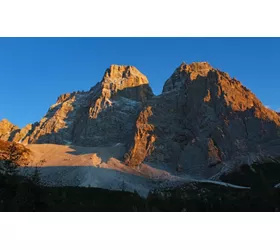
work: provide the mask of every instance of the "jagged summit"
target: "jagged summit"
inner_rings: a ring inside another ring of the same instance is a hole
[[[140,72],[137,68],[133,66],[115,65],[111,65],[105,72],[103,78],[101,82],[102,87],[106,89],[110,89],[112,93],[113,92],[117,92],[118,90],[122,90],[128,88],[132,88],[140,86],[149,84],[149,82],[146,76]]]
[[[137,101],[145,102],[148,99],[153,96],[153,92],[149,85],[147,77],[143,74],[136,68],[132,66],[116,65],[111,65],[105,72],[102,81],[92,88],[94,97],[98,92],[98,98],[90,97],[93,101],[90,108],[89,113],[90,117],[94,119],[97,118],[98,114],[105,108],[112,105],[112,98],[117,96],[123,96],[123,97]]]
[[[173,90],[177,90],[181,89],[182,85],[182,83],[186,83],[193,80],[197,78],[197,76],[201,76],[205,77],[207,76],[209,71],[214,70],[214,68],[207,62],[194,62],[190,64],[183,62],[180,66],[176,68],[176,69],[169,79],[164,84],[162,93],[168,92]]]
[[[209,71],[210,70],[214,68],[207,62],[195,62],[188,64],[184,62],[182,62],[180,66],[176,69],[179,69],[181,71],[192,72],[196,72],[201,75],[206,77]]]
[[[112,64],[105,72],[104,74],[103,81],[107,79],[114,80],[112,81],[117,81],[121,79],[133,79],[136,81],[132,81],[130,82],[134,85],[148,84],[149,83],[147,77],[143,74],[135,67],[134,66],[118,65]]]
[[[75,95],[77,92],[73,92],[71,93],[65,93],[60,95],[57,99],[56,103],[60,103],[64,102]]]
[[[4,118],[0,121],[1,124],[13,125],[8,119]]]
[[[238,80],[230,77],[228,73],[219,70],[214,68],[207,62],[196,62],[189,64],[183,62],[174,72],[171,76],[165,83],[163,89],[163,94],[168,93],[171,91],[180,91],[185,93],[185,94],[190,100],[191,105],[199,105],[204,102],[215,103],[219,101],[231,109],[235,112],[251,111],[257,117],[266,120],[272,120],[278,125],[280,125],[280,121],[278,116],[275,111],[266,108],[256,96]]]

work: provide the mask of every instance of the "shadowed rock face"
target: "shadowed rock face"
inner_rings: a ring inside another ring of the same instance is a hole
[[[102,80],[86,92],[77,92],[61,95],[56,102],[38,124],[29,125],[23,129],[14,131],[11,126],[3,126],[0,135],[7,140],[21,141],[27,143],[45,143],[70,144],[84,146],[110,146],[123,142],[127,147],[127,152],[124,156],[124,161],[128,166],[133,167],[140,165],[143,161],[168,165],[171,171],[177,171],[199,177],[217,178],[233,167],[246,161],[254,161],[262,157],[279,155],[280,149],[280,140],[279,136],[280,116],[275,112],[263,106],[253,93],[245,87],[237,80],[231,78],[228,74],[215,69],[205,62],[188,64],[182,63],[164,84],[162,94],[158,96],[154,96],[148,82],[147,78],[134,67],[113,65],[106,70]],[[6,133],[15,133],[11,137]]]

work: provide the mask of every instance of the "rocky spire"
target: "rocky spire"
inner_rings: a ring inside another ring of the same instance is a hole
[[[136,67],[132,66],[116,65],[113,64],[105,71],[102,82],[110,82],[116,85],[115,87],[118,89],[122,89],[128,87],[133,87],[138,86],[143,84],[147,84],[149,83],[147,77],[139,71]]]

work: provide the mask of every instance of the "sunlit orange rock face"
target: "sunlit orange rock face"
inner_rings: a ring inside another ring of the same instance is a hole
[[[277,113],[263,106],[253,93],[236,80],[231,78],[228,74],[213,68],[207,62],[188,64],[183,63],[178,67],[164,85],[162,94],[150,99],[146,104],[153,110],[153,114],[148,118],[150,126],[153,126],[153,135],[155,139],[153,143],[153,151],[146,154],[145,160],[159,164],[167,164],[174,170],[179,168],[184,172],[193,176],[208,177],[214,176],[225,169],[230,165],[236,165],[241,164],[245,161],[253,161],[265,155],[274,154],[277,150],[272,145],[272,141],[278,140],[280,119]],[[133,160],[127,161],[131,166],[141,162],[138,157],[131,157],[137,151],[141,152],[142,159],[145,147],[139,150],[142,141],[145,146],[145,139],[135,136],[134,143],[130,156]],[[280,146],[280,142],[275,144]]]
[[[140,85],[149,83],[147,77],[141,73],[138,69],[132,66],[111,65],[109,69],[107,69],[105,73],[102,81],[104,84],[104,86],[106,82],[109,85],[113,85],[109,88],[111,88],[116,92],[123,89],[127,88],[140,86]]]
[[[154,126],[150,124],[148,120],[150,116],[154,115],[153,114],[151,106],[147,106],[144,110],[140,112],[139,116],[136,122],[136,129],[133,144],[130,150],[125,156],[125,163],[130,166],[137,166],[143,162],[147,156],[149,156],[152,152],[154,148],[153,143],[155,142],[156,138],[153,132],[154,130]]]
[[[179,168],[181,173],[202,177],[213,177],[227,170],[229,166],[239,165],[247,161],[255,161],[262,157],[280,155],[280,140],[279,136],[280,116],[275,112],[265,107],[250,90],[245,87],[237,80],[226,73],[214,68],[207,61],[189,64],[183,63],[179,66],[165,83],[161,94],[157,96],[153,95],[147,77],[134,67],[128,66],[111,65],[105,72],[102,80],[88,91],[70,93],[61,95],[40,122],[28,126],[21,130],[17,129],[15,133],[8,125],[3,126],[0,134],[5,140],[18,141],[25,143],[45,143],[68,144],[84,146],[112,146],[119,143],[126,144],[127,151],[122,160],[130,167],[138,167],[144,162],[163,165],[173,171]]]
[[[148,81],[145,75],[138,71],[135,67],[127,66],[111,65],[109,69],[107,69],[99,86],[100,90],[100,96],[96,100],[94,99],[89,110],[89,117],[95,119],[102,110],[109,106],[110,107],[112,106],[112,102],[110,99],[119,92],[122,96],[135,99],[136,101],[140,101],[142,102],[146,101],[148,97],[153,95],[151,90],[148,86]]]
[[[2,119],[4,120],[0,121],[0,139],[3,140],[7,141],[11,135],[13,133],[18,130],[19,130],[19,127],[16,126],[10,122],[6,119]]]

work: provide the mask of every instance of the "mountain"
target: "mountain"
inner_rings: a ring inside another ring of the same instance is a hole
[[[19,131],[14,138],[9,138],[15,141],[21,141],[25,143],[42,143],[65,144],[72,144],[82,146],[97,146],[117,143],[126,141],[133,135],[133,129],[137,115],[148,98],[152,98],[153,94],[146,77],[142,74],[134,67],[112,65],[105,73],[102,80],[87,92],[74,92],[60,95],[55,104],[50,107],[47,113],[38,124],[31,126],[27,133],[22,133],[23,137],[19,137]]]
[[[248,162],[253,162],[266,157],[279,155],[280,150],[279,131],[280,120],[276,112],[266,108],[256,97],[253,93],[241,84],[238,80],[230,78],[228,74],[213,68],[206,62],[188,64],[182,63],[164,84],[162,94],[147,100],[146,108],[138,117],[134,141],[126,159],[128,165],[137,165],[144,160],[151,162],[163,163],[168,164],[171,169],[193,176],[207,178],[216,178],[235,167]]]
[[[112,65],[105,72],[102,80],[92,87],[89,91],[68,93],[59,96],[55,104],[50,107],[46,115],[37,123],[28,125],[21,130],[6,121],[0,122],[0,138],[4,140],[19,142],[26,144],[55,144],[88,147],[113,147],[121,144],[123,148],[123,156],[119,156],[118,160],[124,163],[128,169],[137,168],[145,163],[156,168],[164,169],[173,174],[218,180],[223,175],[235,170],[242,165],[280,156],[280,116],[275,112],[265,107],[254,94],[237,80],[226,73],[214,68],[206,62],[198,62],[189,64],[183,63],[179,66],[165,83],[161,94],[157,96],[153,94],[146,76],[133,66],[124,66]]]

